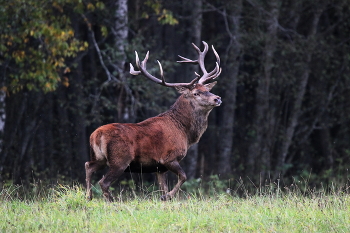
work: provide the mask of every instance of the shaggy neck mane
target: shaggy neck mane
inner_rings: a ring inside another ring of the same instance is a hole
[[[208,116],[212,108],[207,108],[197,107],[183,95],[182,94],[170,108],[169,110],[159,115],[160,116],[166,116],[170,117],[173,122],[183,128],[185,133],[187,134],[189,146],[193,144],[198,142],[200,138],[206,129],[208,124]]]

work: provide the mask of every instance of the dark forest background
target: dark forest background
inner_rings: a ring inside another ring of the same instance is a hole
[[[165,79],[170,82],[187,82],[193,79],[198,67],[176,63],[177,55],[195,59],[196,55],[192,42],[203,48],[202,41],[214,46],[221,57],[222,74],[218,77],[218,83],[212,92],[222,97],[223,103],[210,114],[209,125],[199,144],[192,148],[182,163],[189,178],[205,178],[218,174],[221,178],[241,179],[256,183],[281,179],[286,183],[305,178],[314,183],[338,181],[347,181],[350,156],[350,2],[346,0],[192,0],[188,1],[142,0],[97,1],[93,0],[0,0],[0,75],[0,183],[28,183],[38,180],[77,180],[84,183],[85,175],[84,164],[89,158],[88,137],[98,126],[113,122],[137,122],[156,115],[167,109],[177,97],[175,90],[154,84],[145,78],[129,75],[129,62],[135,64],[135,49],[142,58],[150,50],[149,71],[158,76],[159,70],[155,61],[160,60],[165,71]],[[215,58],[210,50],[205,61],[209,71],[214,67]]]

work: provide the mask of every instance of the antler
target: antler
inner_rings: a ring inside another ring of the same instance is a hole
[[[138,67],[139,71],[136,71],[131,63],[130,64],[130,74],[135,75],[143,74],[146,77],[152,81],[158,84],[169,87],[186,86],[192,86],[198,81],[199,77],[197,77],[194,79],[189,83],[169,83],[165,82],[164,75],[161,63],[157,60],[158,64],[159,64],[161,79],[159,79],[149,73],[148,72],[146,68],[146,64],[149,57],[149,53],[148,51],[143,61],[141,63],[140,61],[137,53],[135,50],[136,60],[136,66]]]
[[[183,57],[179,55],[179,57],[184,60],[178,61],[180,63],[186,63],[199,64],[200,67],[203,73],[204,74],[200,77],[200,75],[195,72],[196,76],[200,78],[198,83],[203,84],[207,83],[219,76],[222,70],[219,66],[220,64],[220,57],[212,45],[212,49],[215,55],[217,60],[215,68],[210,72],[208,73],[205,67],[204,62],[205,57],[207,52],[208,52],[208,44],[204,41],[201,42],[204,44],[204,49],[202,52],[193,42],[192,44],[198,54],[198,58],[197,60],[193,60]]]

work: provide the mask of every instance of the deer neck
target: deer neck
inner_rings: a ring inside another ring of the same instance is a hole
[[[189,146],[198,142],[204,132],[207,128],[208,122],[208,116],[212,109],[213,108],[205,108],[198,106],[189,99],[181,95],[177,100],[171,107],[168,112],[172,120],[176,122],[184,132],[188,139]]]

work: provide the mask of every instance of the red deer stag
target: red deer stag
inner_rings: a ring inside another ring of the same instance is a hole
[[[110,169],[106,174],[99,182],[105,198],[109,201],[113,201],[113,197],[109,192],[109,187],[123,172],[150,173],[156,173],[160,188],[165,194],[161,196],[161,200],[168,200],[172,198],[186,180],[186,175],[179,163],[185,156],[190,146],[198,142],[207,127],[208,115],[214,107],[219,106],[222,102],[220,97],[209,92],[217,82],[210,82],[221,74],[220,57],[212,46],[212,48],[217,60],[215,68],[208,73],[204,64],[204,59],[208,49],[207,43],[203,41],[205,47],[203,51],[193,44],[194,47],[198,53],[198,60],[192,60],[179,56],[182,60],[177,62],[198,64],[203,72],[202,76],[196,73],[197,77],[189,83],[168,83],[164,80],[162,67],[159,61],[160,73],[161,79],[156,78],[146,70],[146,64],[149,55],[148,51],[144,60],[140,62],[136,51],[136,64],[139,71],[136,71],[130,63],[130,74],[135,75],[142,74],[149,79],[158,84],[168,87],[173,87],[181,94],[169,110],[154,117],[145,120],[139,123],[114,123],[101,126],[92,133],[90,137],[90,151],[91,161],[85,163],[87,192],[87,198],[92,200],[91,181],[91,174],[107,165]],[[169,193],[165,173],[169,170],[178,176],[178,182]]]

